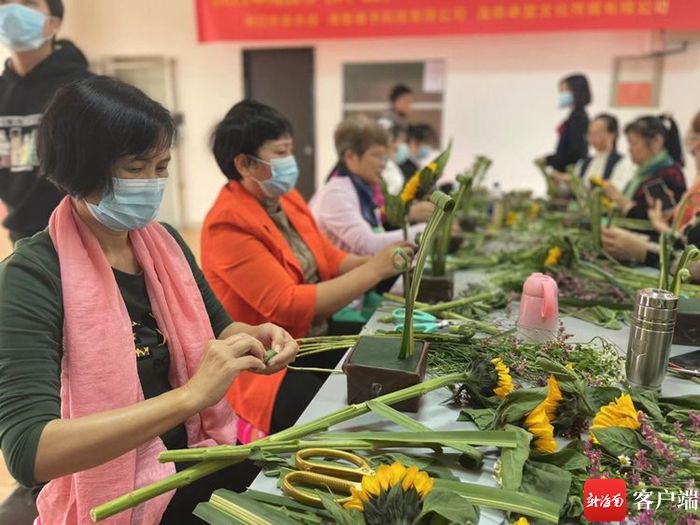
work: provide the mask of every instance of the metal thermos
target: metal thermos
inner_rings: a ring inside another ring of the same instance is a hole
[[[675,325],[678,301],[678,296],[668,291],[656,289],[644,289],[637,292],[635,307],[632,318],[626,360],[626,374],[628,382],[633,385],[653,389],[659,389],[665,376],[669,359]]]

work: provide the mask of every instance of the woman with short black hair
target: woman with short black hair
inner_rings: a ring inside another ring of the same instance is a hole
[[[589,124],[589,118],[585,108],[592,102],[592,95],[587,77],[582,74],[573,74],[562,79],[559,84],[559,108],[570,110],[568,117],[558,128],[559,140],[554,154],[544,157],[538,161],[543,165],[549,167],[558,175],[565,174],[569,166],[573,166],[580,160],[586,157],[588,153],[587,133]]]
[[[292,126],[286,118],[273,108],[247,99],[233,106],[216,128],[212,138],[212,148],[219,167],[228,180],[205,219],[202,234],[202,264],[207,279],[230,315],[250,323],[269,320],[285,328],[296,338],[326,333],[328,318],[385,279],[400,274],[394,252],[402,243],[388,246],[373,256],[352,255],[335,247],[320,231],[307,204],[295,188],[299,172],[293,153]],[[243,373],[234,382],[228,397],[238,415],[241,434],[246,441],[292,426],[328,376],[296,371],[288,374],[283,372],[269,377]],[[340,356],[336,355],[334,361],[321,368],[334,367]]]
[[[268,375],[280,370],[295,358],[298,346],[285,330],[270,324],[254,326],[232,321],[211,291],[186,244],[173,228],[155,222],[166,184],[175,126],[169,112],[136,88],[106,77],[94,77],[69,85],[58,92],[47,109],[39,128],[38,147],[45,176],[68,194],[52,214],[48,229],[18,243],[14,253],[0,265],[0,432],[5,460],[12,475],[26,486],[44,485],[37,500],[40,521],[47,525],[58,523],[90,523],[90,508],[174,473],[184,465],[159,464],[158,453],[168,449],[236,443],[235,416],[222,397],[237,374],[246,369]],[[256,473],[251,464],[200,481],[111,518],[115,524],[139,523],[145,525],[180,523],[215,489],[225,485],[241,491]],[[279,351],[265,366],[263,359],[266,349]]]

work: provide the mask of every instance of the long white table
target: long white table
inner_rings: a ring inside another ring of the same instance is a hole
[[[459,430],[477,430],[472,423],[456,421],[460,410],[440,404],[450,397],[450,393],[444,389],[429,393],[422,398],[418,413],[410,415],[417,421],[436,431]],[[297,422],[306,423],[340,409],[346,406],[346,379],[343,374],[331,375]],[[574,336],[573,342],[588,342],[596,336],[601,336],[615,344],[621,356],[625,356],[629,331],[628,327],[618,330],[605,329],[575,318],[565,317],[562,320],[567,331]],[[362,416],[332,428],[339,431],[367,430],[382,431],[403,430],[396,425],[383,419],[371,412]],[[668,375],[663,384],[661,393],[665,396],[676,396],[688,394],[700,394],[700,385]],[[496,486],[493,471],[494,460],[487,457],[484,467],[478,474],[455,469],[455,473],[464,481],[492,486]],[[485,277],[483,272],[469,271],[461,271],[456,274],[455,290],[463,289],[468,283],[482,281]],[[276,486],[277,478],[268,478],[261,474],[256,479],[250,488],[270,493],[280,493]],[[364,327],[363,333],[371,333],[379,329],[387,329],[387,325],[378,323],[378,319],[386,316],[390,308],[381,307]],[[480,524],[504,524],[504,514],[499,511],[482,508]],[[674,345],[671,355],[679,355],[695,349],[693,347]],[[414,455],[422,453],[416,449],[409,451],[403,451]],[[433,452],[426,449],[424,453],[432,456]],[[517,315],[517,308],[513,307],[513,317]],[[509,321],[514,325],[516,317]]]

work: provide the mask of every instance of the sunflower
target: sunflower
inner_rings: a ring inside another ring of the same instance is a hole
[[[547,257],[544,263],[545,266],[555,266],[559,261],[562,255],[562,249],[557,246],[553,246],[555,247],[550,248],[548,252]]]
[[[601,407],[595,416],[591,425],[590,429],[617,427],[626,428],[636,430],[641,426],[637,415],[637,411],[629,394],[623,394],[612,402],[605,406]],[[593,435],[593,442],[598,442]]]
[[[507,226],[512,226],[516,223],[518,219],[518,215],[517,212],[511,210],[507,213],[505,222]]]
[[[541,209],[541,204],[538,202],[533,202],[530,208],[528,213],[528,217],[530,221],[533,221],[537,219],[540,213]]]
[[[513,391],[513,384],[509,369],[499,357],[491,360],[495,367],[498,377],[497,386],[492,390],[499,398],[505,398],[509,393]]]
[[[365,520],[367,524],[392,522],[409,523],[419,515],[422,509],[422,503],[433,488],[434,481],[425,471],[420,471],[414,466],[407,468],[398,461],[390,465],[381,465],[372,476],[367,475],[363,476],[360,488],[351,488],[351,500],[344,504],[344,508],[348,510],[354,509],[365,513]],[[396,511],[401,512],[402,516],[387,516]]]
[[[603,180],[600,176],[591,176],[589,180],[592,186],[601,188],[606,186],[607,182]]]
[[[406,184],[400,196],[401,201],[405,204],[410,202],[415,199],[417,193],[420,187],[420,172],[416,172],[409,180]]]
[[[615,207],[615,203],[612,200],[605,196],[601,196],[601,203],[604,208],[608,210],[610,210]]]
[[[547,395],[544,401],[537,406],[527,417],[525,421],[525,425],[530,433],[535,436],[534,448],[538,451],[544,453],[551,453],[557,451],[557,444],[554,438],[554,428],[552,423],[556,417],[556,410],[563,398],[561,390],[555,377],[552,374],[548,379],[548,388]]]

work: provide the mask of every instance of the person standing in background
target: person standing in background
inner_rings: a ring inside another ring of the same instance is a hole
[[[581,74],[574,74],[563,79],[559,85],[559,108],[570,110],[569,116],[558,128],[559,138],[555,153],[538,159],[538,163],[552,169],[552,175],[556,182],[565,182],[565,177],[561,178],[566,172],[568,166],[573,165],[588,156],[588,148],[587,135],[589,124],[589,118],[585,108],[592,102],[592,96],[587,78]]]
[[[595,153],[587,156],[576,164],[574,175],[581,178],[586,186],[591,186],[591,181],[597,178],[603,181],[607,181],[619,188],[624,188],[634,174],[634,167],[630,161],[617,151],[617,144],[619,133],[619,126],[617,118],[610,114],[603,113],[597,116],[591,121],[588,132],[588,140]]]
[[[36,131],[42,114],[53,94],[61,87],[90,75],[86,58],[79,49],[67,40],[55,40],[65,14],[62,0],[48,0],[16,1],[0,0],[0,43],[11,51],[11,55],[0,78],[0,199],[5,203],[8,212],[3,224],[9,231],[13,242],[41,231],[47,226],[49,217],[62,198],[64,194],[47,180],[39,176],[39,164],[36,152]]]
[[[380,119],[387,121],[403,130],[407,130],[410,122],[410,115],[412,111],[413,99],[413,92],[410,87],[403,84],[398,84],[391,89],[390,96],[390,110]],[[385,128],[389,127],[382,123]]]
[[[423,123],[408,126],[407,141],[409,153],[409,158],[399,165],[407,181],[414,173],[428,164],[440,153],[436,148],[437,136],[436,132],[429,124]]]

